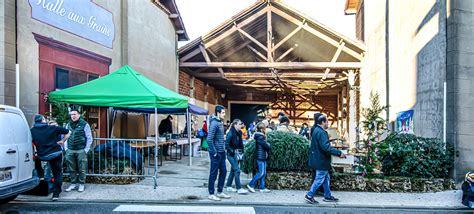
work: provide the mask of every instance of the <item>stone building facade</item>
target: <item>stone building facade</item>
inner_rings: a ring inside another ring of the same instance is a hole
[[[82,0],[78,1],[68,0],[30,0],[20,1],[9,0],[0,2],[0,24],[0,43],[2,47],[0,51],[0,104],[15,105],[15,64],[19,64],[20,78],[20,107],[30,122],[36,113],[44,113],[50,111],[49,106],[45,101],[45,95],[52,91],[73,86],[108,74],[127,64],[149,78],[169,89],[177,92],[179,77],[177,52],[177,42],[188,40],[185,29],[174,0],[135,1],[131,0],[118,1],[110,0]],[[104,107],[97,110],[96,118],[101,134],[106,132],[107,111]]]
[[[390,109],[387,117],[392,123],[394,130],[397,113],[409,110],[414,110],[414,133],[424,137],[446,138],[446,142],[454,144],[457,151],[455,166],[452,175],[460,181],[466,171],[474,169],[474,144],[474,135],[472,131],[474,124],[474,117],[471,112],[474,101],[474,78],[472,74],[474,70],[474,35],[474,22],[473,18],[474,2],[458,0],[437,0],[421,1],[399,0],[347,0],[346,14],[356,14],[356,30],[358,39],[364,41],[367,48],[364,65],[361,71],[361,107],[367,107],[369,103],[369,96],[372,91],[379,93],[383,104],[389,105]],[[446,100],[446,116],[444,116],[444,104]],[[444,96],[445,84],[448,96]],[[446,121],[446,132],[444,127]]]

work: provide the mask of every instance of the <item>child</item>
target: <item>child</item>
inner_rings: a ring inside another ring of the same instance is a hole
[[[248,190],[253,193],[255,193],[255,189],[254,189],[256,182],[260,180],[260,192],[264,193],[268,193],[271,191],[265,187],[265,182],[267,161],[269,157],[270,145],[266,141],[265,133],[266,131],[266,127],[264,123],[260,122],[257,125],[257,129],[254,135],[256,146],[256,155],[258,167],[258,172],[253,178],[247,186]]]

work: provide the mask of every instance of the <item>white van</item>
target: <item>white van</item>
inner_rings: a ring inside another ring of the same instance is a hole
[[[17,195],[32,189],[38,185],[39,180],[34,171],[34,166],[32,140],[30,130],[24,115],[20,109],[13,107],[4,105],[0,105],[0,202],[5,203],[16,198]]]

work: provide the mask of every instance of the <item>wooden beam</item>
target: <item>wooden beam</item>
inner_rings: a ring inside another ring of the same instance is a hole
[[[275,77],[274,75],[270,73],[250,72],[226,72],[226,76],[230,79],[235,78],[246,78],[244,79],[250,78],[248,79],[264,77],[269,79],[273,79]],[[324,74],[320,73],[280,73],[278,74],[279,78],[293,78],[312,79],[318,79],[322,78]],[[332,77],[335,77],[335,74],[331,74]]]
[[[273,58],[272,53],[273,55],[272,48],[273,37],[272,22],[272,14],[271,10],[268,10],[267,13],[267,56],[268,62],[273,62]]]
[[[237,31],[237,29],[238,29],[252,22],[259,17],[266,13],[269,9],[270,8],[266,7],[265,8],[256,13],[244,20],[240,23],[226,31],[222,33],[218,36],[204,43],[204,47],[207,48],[208,48],[214,45],[218,42],[225,38],[226,38],[233,33]]]
[[[294,46],[290,48],[279,57],[276,61],[277,62],[278,62],[288,55],[290,53],[297,47],[298,47],[298,44],[295,44]]]
[[[304,20],[301,24],[289,34],[278,43],[272,48],[272,52],[273,52],[277,49],[288,40],[292,37],[298,32],[301,30],[305,22]]]
[[[266,57],[254,48],[252,46],[248,45],[247,46],[250,50],[256,54],[265,61],[268,61],[267,57]]]
[[[339,42],[320,32],[312,28],[306,24],[303,24],[303,29],[314,35],[335,46],[336,47],[338,47],[339,43]],[[279,9],[272,6],[268,6],[272,9],[270,10],[275,13],[293,23],[296,25],[301,25],[302,23],[301,21],[287,14]],[[343,47],[343,51],[344,51],[355,58],[361,61],[362,61],[363,57],[363,55],[359,53],[358,53],[351,49],[346,47]]]
[[[266,47],[257,40],[250,35],[246,32],[243,30],[239,28],[236,29],[240,32],[240,33],[246,37],[254,43],[256,44],[264,50],[267,51],[267,47]]]
[[[362,67],[362,63],[358,62],[337,62],[333,63],[329,62],[270,62],[272,63],[266,62],[180,62],[180,67],[218,67],[225,68],[223,67],[230,68],[263,68],[286,69],[322,69],[326,68],[343,69],[358,69]]]
[[[196,49],[194,50],[183,57],[181,57],[179,61],[182,62],[184,62],[188,60],[198,54],[201,53],[200,49]]]
[[[335,63],[340,55],[340,54],[342,50],[345,45],[345,44],[341,38],[340,44],[333,57],[331,61],[331,63]],[[330,68],[326,68],[324,78],[323,76],[323,80],[326,79],[326,78],[330,71]]]
[[[206,61],[206,62],[210,63],[211,61],[209,55],[208,55],[206,50],[204,46],[203,45],[199,45],[199,48],[203,55]],[[221,77],[225,79],[225,75],[223,69],[220,67],[217,68],[221,76]]]

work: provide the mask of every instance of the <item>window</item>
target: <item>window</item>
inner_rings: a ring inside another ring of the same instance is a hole
[[[89,74],[88,77],[88,81],[91,81],[96,79],[99,77],[97,75]]]
[[[64,89],[69,87],[69,71],[64,69],[58,68],[56,68],[55,89]]]
[[[55,88],[58,89],[63,89],[81,84],[98,78],[98,75],[92,74],[78,70],[68,68],[60,67],[56,67],[55,70]]]

